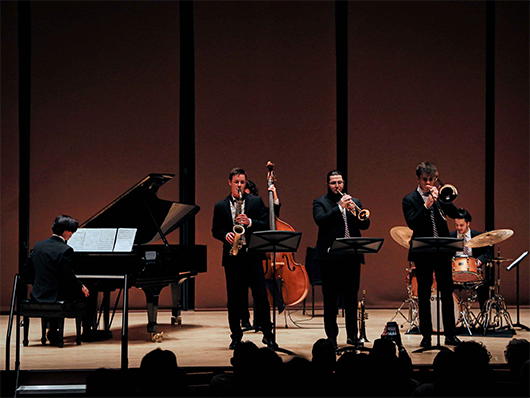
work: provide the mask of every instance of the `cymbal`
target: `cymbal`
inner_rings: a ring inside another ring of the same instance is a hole
[[[405,226],[395,226],[397,227],[393,227],[390,231],[390,234],[395,241],[399,244],[407,249],[409,249],[410,245],[410,242],[413,232],[411,229]]]
[[[491,261],[496,262],[512,261],[513,259],[506,258],[500,257],[495,257],[497,258],[492,258]]]
[[[499,243],[509,238],[513,235],[514,231],[509,229],[499,229],[481,234],[476,236],[468,241],[465,245],[466,246],[471,248],[475,248],[487,246],[491,246]]]

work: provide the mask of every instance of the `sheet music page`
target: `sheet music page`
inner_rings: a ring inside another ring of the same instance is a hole
[[[113,252],[131,252],[137,230],[136,228],[120,228],[118,230],[115,244]]]
[[[67,243],[77,252],[111,252],[113,251],[116,238],[117,230],[116,228],[102,228],[98,229],[88,228],[81,228],[76,231]]]
[[[85,240],[84,244],[83,251],[98,252],[112,252],[114,247],[117,230],[116,228],[103,228],[99,229],[86,229]]]
[[[74,249],[74,251],[83,251],[85,237],[86,229],[81,228],[76,231],[67,242],[68,245]]]

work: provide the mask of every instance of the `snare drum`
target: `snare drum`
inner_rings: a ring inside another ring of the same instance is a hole
[[[482,283],[482,277],[478,270],[478,264],[477,259],[467,256],[457,256],[452,258],[452,270],[453,280],[455,284],[470,283]]]
[[[431,294],[431,314],[432,328],[433,332],[437,332],[444,333],[443,326],[443,319],[442,312],[440,315],[441,329],[439,330],[437,319],[437,308],[438,310],[437,301],[437,293],[436,291]],[[457,294],[453,294],[453,300],[455,323],[455,327],[458,322],[459,317],[461,308],[459,302]],[[440,313],[442,310],[442,300],[440,296]],[[421,323],[420,326],[421,329]]]

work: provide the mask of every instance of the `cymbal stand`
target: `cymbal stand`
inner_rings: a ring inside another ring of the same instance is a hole
[[[417,324],[418,316],[419,312],[417,298],[415,298],[412,292],[411,281],[411,276],[409,273],[409,282],[407,286],[407,291],[408,297],[400,306],[396,311],[394,315],[389,321],[393,321],[396,317],[396,316],[400,315],[404,318],[405,322],[409,324],[406,334],[410,332],[414,326],[419,327]],[[405,316],[402,311],[402,308],[406,305],[404,304],[408,304],[408,316]],[[406,270],[411,273],[410,269]]]
[[[482,321],[483,335],[487,334],[488,329],[504,329],[513,330],[513,324],[504,299],[500,293],[500,261],[492,260],[497,263],[497,278],[495,282],[495,285],[491,291],[494,292],[493,297],[486,301],[482,312],[483,322]]]
[[[464,324],[467,329],[470,336],[473,336],[470,328],[475,325],[477,321],[476,317],[470,309],[473,303],[476,299],[477,295],[475,291],[472,291],[468,296],[466,302],[464,302],[464,298],[460,297],[459,303],[460,309],[459,313],[460,315],[457,321],[457,326],[460,322],[460,324]],[[465,283],[463,287],[466,292],[470,289]]]

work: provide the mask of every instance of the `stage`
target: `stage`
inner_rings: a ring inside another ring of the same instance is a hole
[[[139,367],[142,357],[147,353],[156,348],[174,351],[177,356],[179,367],[228,367],[233,351],[229,350],[230,338],[226,311],[188,311],[182,312],[182,325],[171,325],[171,313],[167,310],[161,310],[158,315],[159,331],[163,331],[163,340],[159,343],[152,342],[146,330],[147,315],[145,311],[135,310],[129,313],[129,340],[127,354],[129,368]],[[117,313],[112,324],[113,339],[105,341],[75,344],[75,323],[73,319],[67,319],[65,323],[65,344],[63,348],[42,345],[40,339],[40,320],[35,318],[31,320],[29,346],[21,346],[20,366],[22,370],[88,370],[100,368],[120,368],[122,351],[121,340],[121,313]],[[301,309],[277,316],[277,329],[276,340],[280,347],[290,351],[297,355],[310,359],[312,346],[315,341],[325,336],[321,309],[316,310],[313,318],[310,307],[304,316]],[[474,340],[482,342],[491,352],[491,364],[505,364],[504,349],[512,337],[530,339],[530,333],[519,327],[515,327],[516,334],[507,333],[501,334],[488,332],[487,336],[479,335],[457,334],[462,341]],[[419,346],[421,334],[406,334],[409,325],[401,315],[397,314],[394,320],[399,324],[403,343],[411,357],[414,365],[431,365],[438,351],[434,350],[421,353],[413,353]],[[365,343],[365,347],[371,347],[375,339],[379,338],[385,326],[396,314],[397,309],[367,309],[366,336],[370,342]],[[346,346],[346,336],[344,326],[344,318],[339,314],[338,320],[340,329],[338,340],[339,348]],[[245,332],[244,340],[250,340],[262,347],[262,333]],[[530,326],[530,308],[520,308],[520,324]],[[10,351],[10,370],[15,368],[15,329],[13,329]],[[7,336],[8,315],[1,315],[1,329],[3,336]],[[513,323],[517,323],[516,308],[511,306],[508,310]],[[2,370],[6,369],[5,356],[5,339],[1,340],[0,346],[3,351]],[[279,353],[284,361],[288,361],[291,355]],[[444,337],[440,336],[440,343],[444,345]],[[433,344],[436,344],[436,336],[433,336]]]

